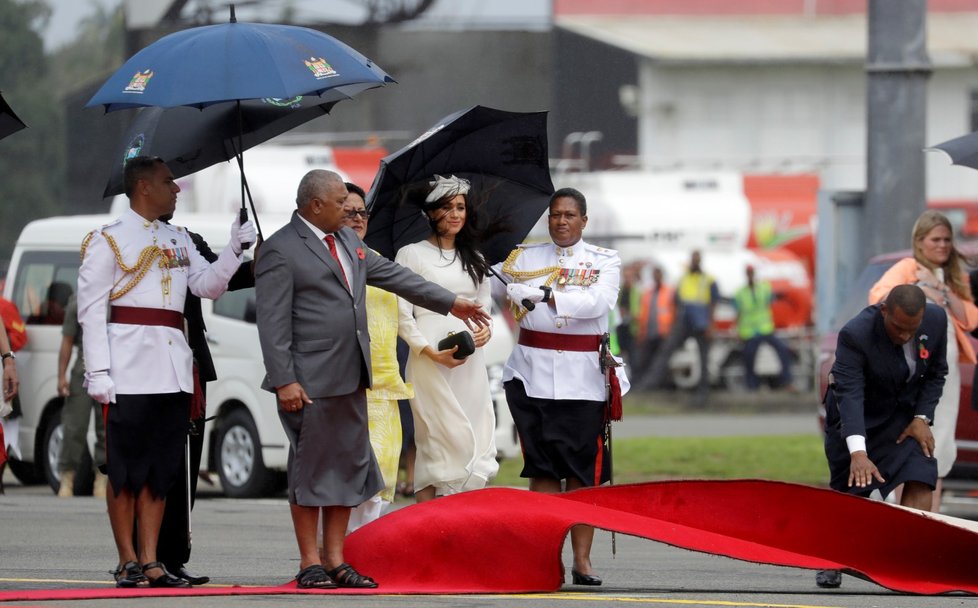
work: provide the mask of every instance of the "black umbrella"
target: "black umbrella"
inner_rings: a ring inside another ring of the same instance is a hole
[[[929,148],[926,150],[941,150],[948,154],[953,164],[978,169],[978,131],[952,139]]]
[[[183,177],[224,161],[235,159],[237,154],[275,137],[311,120],[327,114],[337,101],[324,102],[320,97],[294,97],[288,100],[270,99],[241,101],[240,132],[237,106],[235,102],[215,104],[202,109],[181,106],[171,108],[149,107],[139,110],[115,154],[112,170],[104,195],[111,196],[124,192],[124,165],[131,158],[138,155],[157,156],[163,159],[176,177]]]
[[[26,128],[26,124],[16,115],[9,105],[0,94],[0,140],[22,129]]]
[[[422,240],[430,234],[428,222],[416,205],[405,202],[405,188],[431,179],[434,174],[463,176],[472,182],[472,192],[483,205],[479,212],[485,219],[503,223],[506,229],[491,236],[481,251],[491,265],[503,261],[515,246],[523,240],[546,209],[554,189],[549,170],[546,112],[521,113],[476,106],[445,117],[415,141],[382,160],[379,171],[367,196],[370,218],[366,242],[385,257],[392,258],[401,246]]]

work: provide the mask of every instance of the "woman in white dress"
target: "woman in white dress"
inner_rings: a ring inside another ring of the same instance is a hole
[[[461,361],[452,357],[456,349],[437,350],[437,343],[452,333],[468,330],[462,321],[435,313],[399,298],[399,335],[411,347],[405,374],[416,391],[410,402],[414,418],[416,448],[415,476],[416,500],[422,502],[436,497],[485,487],[498,470],[494,437],[495,419],[482,347],[490,338],[491,328],[480,330],[474,334],[475,352]],[[488,311],[491,305],[487,263],[477,249],[480,236],[474,207],[469,201],[469,183],[463,178],[435,176],[425,191],[423,208],[433,232],[426,240],[400,248],[394,261],[459,295],[476,300]]]

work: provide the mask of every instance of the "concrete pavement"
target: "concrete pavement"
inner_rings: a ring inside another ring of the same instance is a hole
[[[221,608],[248,604],[287,608],[329,605],[384,606],[515,606],[531,608],[653,604],[660,606],[758,606],[807,607],[817,606],[941,608],[950,605],[977,606],[971,597],[915,597],[892,593],[870,582],[846,577],[842,589],[831,591],[817,589],[812,571],[754,564],[682,550],[651,541],[620,535],[616,537],[617,556],[611,554],[611,533],[598,530],[592,560],[606,583],[600,588],[584,588],[565,585],[558,593],[478,596],[332,596],[328,598],[303,596],[239,596],[139,599],[137,604],[148,607]],[[6,495],[0,497],[0,589],[50,589],[108,585],[115,558],[104,503],[92,498],[58,499],[47,486],[22,487],[12,480]],[[211,576],[215,583],[270,586],[285,583],[296,573],[298,565],[288,506],[282,497],[251,500],[225,499],[205,487],[195,509],[193,570]],[[615,427],[616,437],[755,435],[818,433],[815,412],[738,414],[705,412],[685,415],[629,415]],[[130,598],[117,600],[44,602],[51,607],[130,606],[136,602]],[[968,507],[955,505],[951,514],[968,516]],[[563,560],[570,563],[569,547],[565,546]]]
[[[841,590],[827,591],[816,588],[812,571],[750,563],[678,549],[660,543],[618,534],[616,538],[617,555],[611,556],[611,533],[597,530],[591,561],[606,583],[598,588],[585,588],[566,585],[558,593],[526,594],[421,596],[232,596],[42,602],[49,608],[81,607],[226,608],[252,605],[275,608],[301,608],[307,606],[434,606],[535,608],[652,605],[664,607],[699,606],[745,606],[887,608],[945,608],[949,606],[978,606],[972,597],[916,597],[891,592],[871,583],[846,576]],[[116,560],[103,501],[92,498],[58,499],[47,488],[13,486],[0,499],[0,589],[59,589],[103,587],[112,584],[109,572]],[[209,497],[200,500],[195,510],[193,570],[210,575],[216,584],[275,586],[287,582],[299,568],[287,502],[283,499],[238,500]],[[565,542],[563,561],[570,563],[570,550]]]

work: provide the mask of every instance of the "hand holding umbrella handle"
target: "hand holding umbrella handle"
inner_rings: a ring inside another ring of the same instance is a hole
[[[241,225],[248,221],[248,212],[246,207],[242,206],[239,212],[239,225]],[[240,244],[242,251],[246,250],[250,248],[252,243],[248,242],[243,242]]]
[[[505,279],[490,266],[489,269],[489,273],[499,280],[504,286],[508,286],[510,284]],[[532,312],[535,308],[535,303],[528,299],[524,298],[521,302],[521,305],[527,310]]]

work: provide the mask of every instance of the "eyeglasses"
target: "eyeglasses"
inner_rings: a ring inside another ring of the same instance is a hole
[[[366,208],[361,210],[353,210],[347,211],[346,216],[348,219],[352,219],[358,216],[362,219],[367,220],[369,217],[369,212]]]

